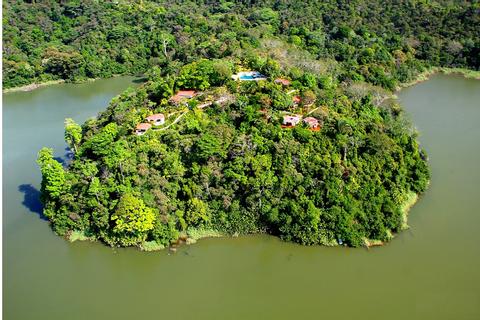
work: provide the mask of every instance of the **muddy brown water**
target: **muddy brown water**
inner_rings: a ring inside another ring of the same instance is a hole
[[[195,245],[180,247],[174,255],[167,251],[147,253],[132,249],[112,249],[97,243],[82,242],[70,243],[53,234],[47,222],[40,218],[41,207],[38,200],[40,177],[35,161],[38,150],[43,146],[53,147],[60,158],[64,154],[63,119],[70,116],[80,123],[103,110],[110,99],[132,84],[132,78],[116,78],[77,85],[65,84],[51,86],[28,92],[8,93],[3,96],[3,314],[5,319],[297,319],[480,319],[480,249],[477,237],[480,220],[480,82],[459,77],[438,75],[428,81],[403,90],[399,95],[400,102],[409,113],[421,134],[420,140],[429,155],[432,172],[431,187],[410,212],[410,229],[402,233],[386,246],[369,250],[344,248],[306,247],[283,242],[273,237],[257,236],[201,240]]]

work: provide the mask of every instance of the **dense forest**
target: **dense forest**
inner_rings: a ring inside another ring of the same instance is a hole
[[[142,74],[154,66],[160,66],[164,74],[174,72],[182,65],[200,58],[214,59],[236,56],[245,52],[264,48],[267,40],[278,40],[309,52],[315,60],[323,62],[322,72],[331,71],[341,81],[365,81],[392,90],[398,83],[412,80],[420,71],[432,66],[480,68],[480,7],[477,1],[404,1],[348,0],[304,1],[285,0],[235,1],[87,1],[10,1],[3,1],[3,84],[5,88],[52,80],[80,81],[89,78],[102,78],[120,74]]]
[[[65,138],[73,153],[73,160],[66,170],[54,159],[52,150],[45,148],[40,152],[38,161],[43,175],[42,192],[46,216],[52,221],[54,231],[71,238],[72,232],[99,239],[113,246],[166,246],[183,234],[206,230],[229,234],[265,232],[304,244],[345,244],[358,247],[370,240],[386,241],[405,226],[404,204],[411,196],[425,190],[429,180],[429,173],[424,154],[416,141],[416,134],[396,103],[381,104],[369,89],[341,89],[328,78],[297,70],[285,70],[274,60],[243,60],[236,64],[228,60],[203,60],[184,65],[175,75],[164,77],[158,68],[148,74],[149,80],[139,88],[128,90],[113,100],[104,112],[80,126],[70,119],[65,122]],[[305,123],[282,127],[282,118],[300,113],[319,120],[321,129],[315,131]],[[259,81],[234,81],[230,76],[240,68],[254,68],[260,69],[267,79]],[[159,113],[167,116],[164,124],[150,128],[141,136],[134,134],[136,126],[150,115]],[[199,90],[199,94],[184,103],[173,103],[169,97],[183,87]],[[280,76],[291,79],[283,84],[273,80]]]
[[[53,150],[45,148],[40,151],[38,161],[43,177],[41,192],[45,215],[51,222],[55,232],[70,239],[78,237],[97,239],[113,246],[138,246],[145,249],[167,246],[178,239],[201,232],[212,232],[231,235],[263,232],[303,244],[344,244],[354,246],[387,240],[406,226],[406,204],[427,188],[429,177],[426,155],[418,145],[416,132],[399,106],[388,99],[388,93],[432,67],[480,69],[480,6],[468,1],[375,1],[371,0],[281,1],[206,1],[80,1],[4,2],[3,84],[5,88],[56,80],[78,81],[124,74],[143,75],[145,83],[114,98],[106,110],[80,126],[68,118],[65,123],[65,139],[70,148],[72,158],[65,167],[54,159]],[[234,81],[231,76],[245,70],[255,70],[266,79],[257,81]],[[166,119],[164,124],[145,127],[143,136],[134,134],[147,117],[160,114]],[[198,93],[181,103],[170,98],[184,88]],[[285,126],[286,117],[315,120],[319,124],[314,131],[307,120]]]

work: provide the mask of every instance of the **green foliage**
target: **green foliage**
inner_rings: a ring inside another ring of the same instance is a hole
[[[53,158],[53,150],[48,148],[42,148],[38,154],[37,162],[40,167],[42,174],[42,188],[41,186],[42,200],[45,202],[59,198],[61,194],[65,191],[66,183],[66,179],[64,170],[61,164]]]
[[[183,232],[194,229],[209,229],[228,234],[267,232],[303,244],[332,244],[340,241],[352,246],[362,245],[366,239],[386,241],[405,226],[404,205],[410,194],[424,192],[429,180],[429,171],[423,151],[419,149],[415,133],[397,105],[379,107],[374,104],[372,94],[367,91],[360,93],[350,88],[347,95],[333,84],[330,78],[306,73],[299,76],[302,101],[296,112],[300,112],[308,102],[317,110],[312,115],[323,121],[321,131],[310,131],[306,125],[300,124],[293,129],[282,129],[279,122],[286,111],[293,108],[288,90],[271,81],[243,83],[237,86],[228,103],[212,105],[202,110],[190,110],[176,125],[161,131],[151,131],[140,138],[132,134],[132,126],[147,115],[160,110],[166,113],[181,114],[177,107],[160,101],[149,92],[166,83],[164,78],[155,76],[155,70],[150,81],[135,90],[130,90],[113,100],[109,107],[94,121],[87,121],[77,139],[78,126],[69,121],[69,140],[79,144],[77,155],[66,171],[52,157],[51,151],[42,150],[39,161],[44,177],[43,191],[46,215],[51,218],[54,229],[61,234],[79,230],[112,245],[152,247],[167,246]],[[322,108],[316,108],[317,99],[322,99]],[[177,78],[173,73],[168,81],[177,82]],[[214,89],[208,93],[222,92],[226,89]],[[201,61],[189,67],[209,64]]]
[[[196,227],[207,224],[209,222],[211,214],[210,214],[208,205],[201,200],[196,198],[191,198],[187,203],[187,207],[185,215],[185,219],[187,223],[191,226]]]
[[[130,245],[137,244],[145,240],[147,236],[147,232],[153,229],[154,227],[155,216],[152,209],[145,206],[143,201],[130,194],[125,194],[120,199],[111,217],[111,221],[114,222],[114,226],[112,230],[115,236],[119,236],[119,243],[123,245]]]
[[[86,78],[109,77],[116,74],[150,73],[151,69],[157,67],[157,75],[165,76],[178,71],[181,67],[199,59],[244,58],[244,51],[259,49],[265,40],[285,41],[311,53],[317,61],[338,60],[338,71],[328,75],[338,76],[341,81],[362,80],[391,89],[400,82],[409,82],[428,66],[480,69],[480,29],[478,25],[478,4],[470,1],[440,1],[399,3],[391,0],[381,2],[369,0],[351,2],[334,0],[305,2],[290,0],[283,1],[263,0],[255,3],[243,2],[167,1],[163,2],[149,1],[112,3],[108,1],[81,2],[43,1],[9,1],[4,2],[3,85],[7,88],[51,80],[81,81]],[[230,66],[200,61],[182,70],[179,85],[202,90],[229,79]],[[273,59],[267,57],[273,52],[259,56],[251,55],[247,61],[249,66],[272,76],[279,71]],[[313,68],[315,72],[322,75],[333,70]],[[299,61],[299,65],[310,67],[308,61]]]
[[[82,130],[80,126],[72,119],[71,118],[67,118],[66,120],[65,118],[65,140],[71,149],[76,153],[77,153],[82,137]]]
[[[65,140],[76,155],[66,170],[54,159],[52,150],[41,149],[38,160],[42,175],[42,200],[54,230],[61,235],[87,234],[111,245],[153,247],[170,245],[183,231],[212,229],[227,234],[265,232],[304,244],[331,244],[340,241],[352,246],[362,245],[364,239],[387,240],[405,224],[403,206],[410,194],[424,192],[430,177],[425,154],[419,147],[413,130],[398,106],[378,106],[378,97],[434,67],[479,68],[480,31],[474,4],[469,2],[407,2],[400,5],[394,1],[279,1],[263,0],[254,4],[243,2],[96,2],[37,2],[5,1],[4,8],[3,84],[5,88],[52,80],[80,81],[86,78],[107,77],[117,74],[144,74],[147,82],[116,97],[105,111],[81,127],[70,119],[65,121]],[[185,112],[168,101],[179,88],[205,91],[190,101],[190,110],[174,125],[136,137],[132,129],[148,115],[159,112],[169,115],[168,123]],[[310,112],[323,123],[321,131],[312,131],[302,123],[292,130],[279,127],[284,114]],[[268,76],[268,81],[235,82],[231,80],[232,73],[247,69],[257,70]],[[226,99],[200,111],[194,107],[200,103],[214,101],[222,96]],[[272,81],[276,76],[291,79],[291,85],[285,87]],[[300,105],[293,105],[292,95],[301,96]]]

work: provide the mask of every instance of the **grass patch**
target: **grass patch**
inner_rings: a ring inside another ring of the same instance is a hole
[[[384,242],[380,240],[369,239],[365,238],[364,241],[364,245],[369,248],[369,247],[378,246],[383,246],[384,244]]]
[[[140,244],[139,248],[143,251],[151,252],[152,251],[157,251],[165,249],[165,246],[155,241],[145,241],[141,244]]]
[[[80,241],[85,241],[89,240],[93,242],[94,238],[88,236],[82,231],[76,230],[72,230],[67,236],[67,240],[71,242]]]
[[[438,72],[440,72],[446,74],[459,74],[465,77],[466,78],[472,79],[476,79],[480,80],[480,71],[466,69],[464,68],[438,68]]]
[[[195,243],[198,240],[203,238],[220,237],[225,236],[225,234],[217,230],[212,229],[194,228],[189,228],[187,231],[187,236],[188,236],[187,240],[187,244]]]
[[[417,201],[418,200],[418,196],[415,192],[411,192],[407,195],[406,199],[401,207],[402,217],[402,221],[401,230],[404,230],[409,228],[408,224],[407,223],[408,218],[408,214],[410,210]]]

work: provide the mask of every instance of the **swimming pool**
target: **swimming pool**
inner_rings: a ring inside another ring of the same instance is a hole
[[[256,71],[250,71],[246,72],[241,72],[231,77],[236,80],[249,81],[267,80],[266,76]]]

